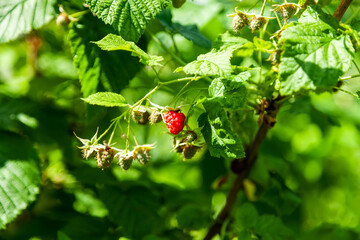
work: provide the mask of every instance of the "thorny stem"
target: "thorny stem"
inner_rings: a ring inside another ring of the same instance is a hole
[[[346,24],[350,23],[352,20],[358,16],[360,12],[360,8],[358,8],[349,19],[346,20],[345,23]]]
[[[260,16],[263,16],[265,9],[265,7],[267,0],[264,0],[262,7],[261,6]]]
[[[342,88],[336,87],[333,88],[340,91],[341,91],[350,95],[356,98],[360,98],[359,97],[358,95],[346,90]]]
[[[355,78],[360,77],[360,74],[357,74],[353,75],[340,78],[340,80],[347,80]]]
[[[186,63],[174,53],[167,48],[162,41],[158,38],[151,32],[147,30],[147,32],[158,45],[165,51],[172,56],[172,57],[178,64],[182,65],[186,65]]]
[[[210,240],[220,232],[224,222],[227,218],[236,200],[238,191],[242,188],[243,181],[247,176],[251,169],[255,161],[261,145],[265,138],[271,126],[263,122],[262,123],[252,143],[246,151],[246,157],[243,159],[235,159],[233,163],[238,166],[237,176],[226,199],[226,203],[224,207],[209,230],[204,240]],[[270,102],[270,106],[275,109],[272,112],[268,113],[271,117],[275,118],[280,107],[282,102],[284,101],[284,97],[279,96],[278,98]],[[352,0],[341,0],[341,1],[337,9],[345,7],[345,11],[337,13],[339,11],[335,11],[334,16],[339,20],[341,19]],[[267,0],[264,0],[262,11],[265,4]]]
[[[352,1],[353,0],[341,0],[335,11],[333,15],[339,22],[345,13],[347,9],[350,5]]]
[[[249,173],[255,161],[261,145],[265,138],[271,126],[263,122],[260,127],[252,143],[246,151],[246,157],[243,159],[234,159],[234,165],[238,165],[242,166],[238,173],[237,171],[237,176],[226,199],[226,203],[224,207],[209,230],[204,240],[211,240],[215,235],[219,233],[225,220],[226,220],[236,200],[238,191],[242,188],[243,182]],[[278,101],[282,101],[283,97],[278,97],[277,99],[273,100],[270,104],[272,111],[268,113],[271,117],[275,118],[279,109]]]

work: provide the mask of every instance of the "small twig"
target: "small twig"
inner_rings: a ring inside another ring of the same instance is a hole
[[[348,8],[350,5],[352,1],[353,0],[341,0],[341,1],[335,11],[333,15],[338,21],[340,21]]]
[[[237,194],[242,187],[243,182],[249,173],[255,161],[259,151],[260,147],[272,125],[268,124],[264,121],[261,125],[252,143],[248,148],[246,152],[246,157],[243,159],[235,159],[232,164],[233,169],[238,174],[227,197],[226,203],[224,207],[218,216],[214,223],[210,228],[204,240],[211,240],[215,235],[219,233],[225,220],[226,220],[236,200]],[[268,110],[267,115],[275,119],[278,112],[280,105],[277,103],[282,100],[284,97],[279,97],[270,103]]]

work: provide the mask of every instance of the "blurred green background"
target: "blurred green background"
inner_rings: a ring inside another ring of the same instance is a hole
[[[77,71],[73,64],[68,38],[68,26],[57,26],[54,20],[41,29],[35,31],[19,40],[0,45],[0,130],[17,133],[33,145],[40,157],[41,185],[37,199],[0,233],[0,239],[30,239],[35,240],[58,239],[141,239],[152,240],[175,239],[202,239],[213,219],[225,203],[226,195],[233,179],[231,174],[222,186],[218,187],[219,183],[230,172],[224,160],[211,157],[205,149],[198,153],[194,159],[183,161],[181,156],[172,151],[172,138],[167,132],[164,124],[153,126],[138,126],[132,123],[132,129],[140,144],[156,143],[157,147],[152,152],[152,162],[146,167],[137,164],[128,171],[123,171],[116,165],[103,171],[97,168],[94,160],[84,161],[78,148],[80,144],[74,136],[73,131],[80,137],[90,138],[98,128],[104,132],[112,119],[121,113],[119,109],[109,109],[87,105],[80,99],[82,95]],[[276,126],[272,129],[263,145],[258,159],[249,177],[245,193],[241,191],[232,220],[226,223],[232,234],[224,235],[224,239],[290,239],[306,239],[347,240],[360,239],[360,101],[352,96],[343,92],[310,95],[291,100],[281,108]],[[231,18],[225,16],[233,12],[236,5],[240,9],[259,11],[262,4],[255,1],[201,0],[189,1],[180,9],[172,9],[173,21],[183,24],[196,24],[204,36],[212,40],[231,27]],[[172,35],[155,19],[148,28],[164,45],[177,52],[184,61],[188,62],[210,50],[198,46],[178,34]],[[122,86],[121,92],[130,103],[136,102],[154,86],[152,69],[138,66],[139,70],[129,83],[128,87]],[[167,62],[166,66],[161,72],[161,78],[171,80],[183,75],[172,73],[177,65],[165,51],[146,33],[140,40],[139,45],[150,53],[164,56]],[[183,85],[179,84],[171,88],[165,88],[153,95],[152,100],[160,105],[166,105]],[[191,86],[179,105],[189,102],[197,94],[206,96],[208,83],[198,82]],[[343,89],[354,92],[360,87],[359,78],[344,81]],[[360,6],[360,1],[355,0],[342,20],[347,21]],[[339,1],[320,1],[326,11],[333,13]],[[256,58],[250,56],[239,59],[246,66],[258,66]],[[202,110],[197,108],[190,121],[190,126],[197,128],[197,118]],[[119,146],[123,146],[125,142],[118,130],[114,140]],[[250,40],[253,36],[247,28],[240,35]],[[251,235],[247,229],[256,229],[261,236]],[[345,76],[359,73],[354,66]],[[15,142],[17,151],[22,151],[23,145]],[[276,28],[276,21],[271,21],[269,28]],[[360,54],[356,54],[356,62],[360,65]],[[270,16],[271,12],[266,9],[265,15]],[[172,36],[178,49],[174,49]],[[274,1],[266,6],[282,2]],[[121,83],[122,76],[116,76]],[[6,145],[0,145],[3,152]],[[276,216],[275,220],[268,216]]]

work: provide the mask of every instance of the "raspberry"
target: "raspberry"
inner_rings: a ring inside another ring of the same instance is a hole
[[[187,1],[185,0],[172,0],[173,7],[175,8],[179,8]]]
[[[102,148],[98,149],[96,157],[98,167],[104,170],[104,168],[110,167],[114,158],[115,154],[115,150],[110,147],[106,144],[103,145],[106,145]]]
[[[133,153],[131,153],[124,155],[120,155],[119,158],[119,163],[120,167],[124,169],[124,170],[128,170],[131,166],[134,158],[132,154]]]
[[[136,111],[132,111],[132,117],[135,122],[141,125],[145,125],[149,122],[149,118],[150,114],[145,109],[144,111],[140,110],[134,110]]]
[[[181,143],[186,143],[194,141],[197,139],[197,134],[193,131],[189,131],[191,130],[187,131],[186,132],[184,135],[183,140],[182,138]]]
[[[184,127],[185,116],[183,113],[176,111],[170,111],[166,113],[164,117],[165,122],[168,129],[171,134],[176,135],[181,132]]]
[[[251,18],[249,28],[252,29],[252,32],[256,31],[254,30],[258,30],[266,23],[266,19],[264,17],[258,16],[253,16],[255,17]]]
[[[154,124],[157,123],[162,122],[162,118],[161,113],[155,110],[151,113],[151,114],[149,118],[150,124]]]
[[[183,155],[184,159],[191,159],[195,155],[197,151],[200,147],[199,147],[192,145],[188,144],[184,146],[183,151]]]
[[[242,29],[249,24],[249,22],[247,16],[245,14],[238,12],[234,17],[232,23],[233,30],[236,32],[240,31]]]

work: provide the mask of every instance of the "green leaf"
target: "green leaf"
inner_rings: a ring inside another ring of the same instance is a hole
[[[360,91],[357,91],[356,94],[357,94],[359,99],[360,99]]]
[[[241,37],[235,36],[228,32],[225,32],[225,33],[218,36],[213,45],[214,48],[218,49],[222,48],[222,49],[226,48],[230,46],[231,47],[236,46],[241,47],[246,44],[251,43],[246,39]]]
[[[300,19],[298,24],[294,24],[283,31],[280,41],[283,45],[283,52],[281,56],[281,62],[279,68],[280,94],[285,95],[289,95],[299,91],[314,90],[327,90],[336,85],[339,78],[342,75],[351,67],[351,62],[354,55],[354,49],[349,36],[345,35],[338,36],[336,29],[337,25],[332,16],[327,15],[316,7],[308,7]]]
[[[170,9],[166,9],[160,13],[157,17],[161,24],[174,34],[177,33],[181,34],[182,36],[191,41],[197,45],[206,48],[211,48],[212,44],[210,40],[201,33],[196,25],[185,25],[178,23],[173,23],[172,20],[172,13]]]
[[[108,92],[99,92],[86,97],[88,98],[83,98],[81,99],[88,103],[94,105],[96,105],[108,107],[122,107],[127,106],[126,99],[121,95],[116,93]]]
[[[199,55],[195,61],[191,62],[182,68],[182,69],[185,73],[190,74],[205,76],[211,76],[230,77],[232,70],[230,61],[233,55],[234,51],[244,47],[245,44],[250,43],[246,40],[238,37],[234,37],[229,34],[224,34],[219,37],[221,39],[216,42],[216,46],[219,49],[213,49],[208,53]]]
[[[240,228],[241,229],[246,229],[254,227],[256,225],[258,218],[258,214],[257,210],[252,203],[243,203],[235,212],[235,221],[236,227]]]
[[[134,0],[120,0],[116,1],[102,0],[86,0],[85,3],[89,5],[91,10],[96,16],[102,20],[107,24],[109,24],[125,39],[129,41],[137,41],[145,30],[147,25],[151,20],[155,18],[157,14],[167,7],[171,2],[170,0],[144,0],[140,1]]]
[[[163,57],[150,55],[145,52],[141,49],[133,42],[124,40],[121,36],[115,35],[113,34],[109,34],[99,41],[95,42],[94,43],[98,45],[102,50],[110,51],[114,51],[119,50],[128,51],[132,53],[132,56],[136,56],[140,58],[140,62],[147,65],[152,66],[162,66],[159,62],[163,60]]]
[[[210,154],[215,157],[223,157],[227,159],[240,158],[244,157],[245,155],[241,139],[239,137],[231,128],[231,124],[228,119],[227,114],[220,102],[215,99],[206,101],[203,104],[207,112],[201,115],[198,120],[199,122],[199,126],[203,127],[201,131],[209,148]]]
[[[219,76],[223,77],[230,76],[231,72],[232,72],[230,60],[232,56],[234,50],[232,49],[224,51],[217,51],[213,48],[209,53],[198,56],[197,60],[190,63],[183,67],[183,71],[188,74],[198,75],[205,76]]]
[[[38,159],[37,155],[29,142],[17,135],[8,132],[0,131],[0,192],[0,229],[5,228],[5,225],[13,220],[21,211],[27,207],[30,202],[34,201],[39,190],[40,180],[40,171],[38,165]]]
[[[238,109],[244,106],[246,100],[247,92],[244,83],[247,80],[252,76],[249,72],[243,72],[238,75],[227,78],[220,78],[214,79],[209,87],[209,94],[212,98],[209,99],[215,100],[216,99],[220,104],[226,108],[234,109]]]
[[[188,204],[184,206],[177,212],[176,220],[177,219],[178,224],[181,229],[192,230],[196,230],[201,229],[209,225],[210,221],[211,223],[210,213],[205,210],[207,209],[203,209],[197,205],[189,204]]]
[[[280,218],[278,218],[272,215],[263,215],[259,217],[255,227],[254,228],[256,232],[260,235],[262,240],[277,240],[292,239],[293,232],[286,226],[283,223]]]
[[[174,27],[182,36],[191,41],[197,45],[206,48],[211,48],[211,41],[201,33],[196,25],[183,25],[178,23],[174,23]]]
[[[69,33],[69,37],[71,45],[71,50],[74,57],[74,63],[78,71],[81,84],[81,89],[85,97],[86,97],[104,88],[108,91],[119,92],[128,84],[129,80],[133,78],[140,68],[140,65],[136,59],[130,56],[130,53],[124,52],[110,52],[102,51],[90,41],[95,41],[102,38],[113,31],[111,27],[107,26],[90,15],[86,15],[79,21],[71,23]]]
[[[162,205],[156,194],[148,188],[140,186],[131,186],[130,188],[126,189],[111,187],[105,187],[100,190],[100,197],[109,210],[109,218],[121,227],[124,236],[129,237],[132,239],[140,239],[150,233],[155,232],[161,227],[161,219],[158,212]]]
[[[29,33],[32,29],[37,29],[41,27],[52,19],[56,14],[54,7],[58,1],[54,0],[12,0],[10,1],[1,1],[0,6],[0,42],[6,42],[17,38],[23,34]]]

